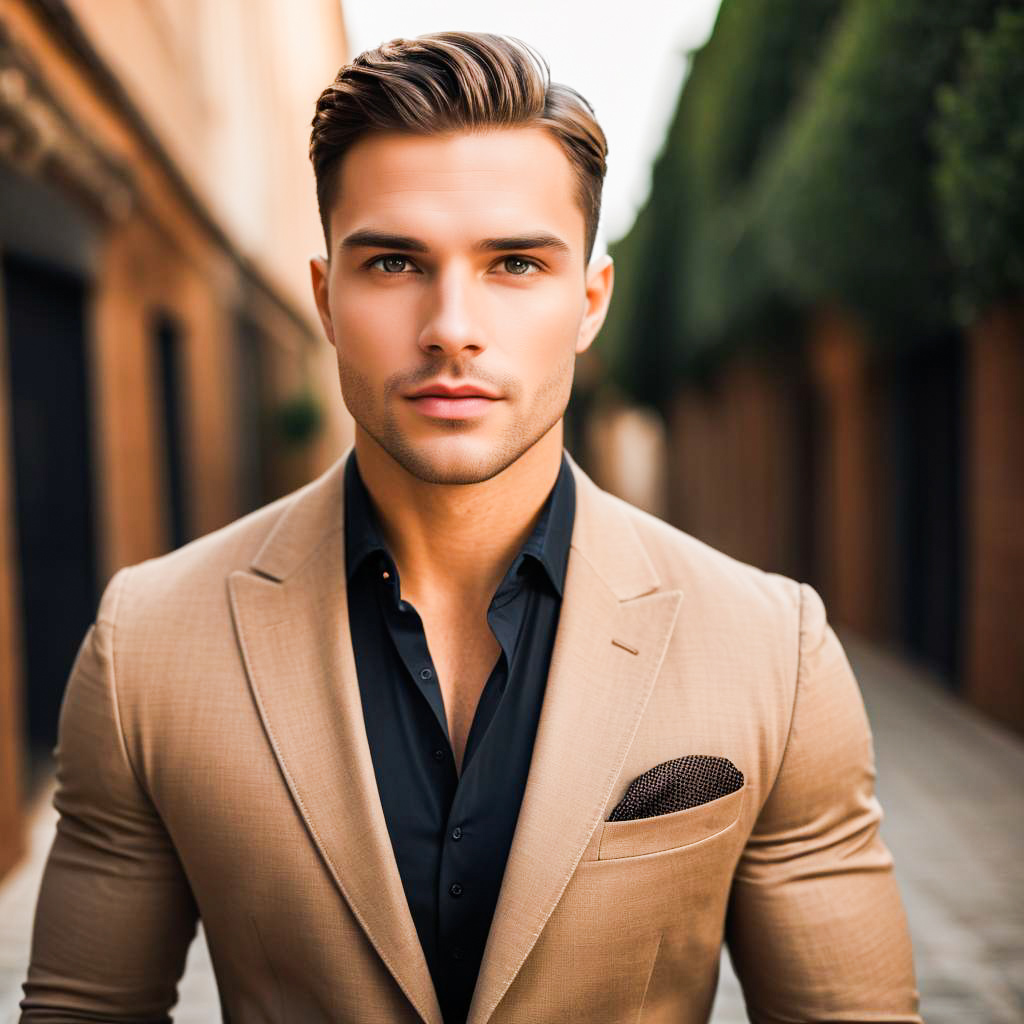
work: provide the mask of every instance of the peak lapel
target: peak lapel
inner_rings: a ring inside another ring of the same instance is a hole
[[[657,576],[622,503],[599,489],[570,458],[577,486],[577,508],[561,612],[526,789],[467,1024],[485,1024],[507,991],[555,907],[600,820],[651,693],[677,618],[682,592],[660,590]]]
[[[255,572],[234,571],[228,579],[232,611],[255,702],[283,777],[328,871],[395,980],[427,1024],[441,1024],[440,1009],[402,885],[381,805],[365,730],[349,628],[344,558],[343,456],[326,473],[301,491],[275,526],[251,565]]]

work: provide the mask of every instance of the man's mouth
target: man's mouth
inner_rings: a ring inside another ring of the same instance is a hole
[[[437,419],[468,419],[482,415],[501,399],[486,397],[479,395],[454,396],[439,394],[428,394],[406,398],[422,415]]]
[[[472,383],[436,379],[404,395],[422,415],[434,419],[469,419],[481,416],[497,401],[501,401],[501,396],[485,386]]]

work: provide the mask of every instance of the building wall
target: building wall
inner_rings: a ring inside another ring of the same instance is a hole
[[[813,323],[808,354],[821,414],[819,421],[820,437],[816,448],[817,512],[816,535],[819,541],[815,559],[819,587],[834,617],[860,634],[876,640],[885,640],[887,601],[891,580],[884,554],[884,510],[887,505],[881,455],[883,424],[875,369],[871,351],[859,326],[835,309],[822,311]]]
[[[285,5],[271,0],[119,0],[101,5],[84,0],[4,0],[0,10],[0,180],[6,192],[0,219],[0,269],[19,263],[79,284],[83,295],[79,345],[85,359],[90,508],[81,510],[94,524],[91,549],[75,571],[88,576],[94,600],[117,567],[162,553],[183,540],[204,534],[309,479],[336,458],[352,434],[341,400],[333,349],[323,339],[309,288],[308,257],[324,248],[307,149],[315,98],[348,56],[338,0],[303,0]],[[23,724],[43,692],[64,682],[39,678],[29,628],[48,613],[30,595],[45,566],[18,565],[17,550],[25,525],[0,515],[0,824],[0,874],[12,863],[20,847],[19,816],[36,766],[48,763],[49,743]],[[0,508],[15,508],[18,491],[11,426],[39,414],[60,430],[63,409],[18,399],[3,356],[24,338],[8,337],[0,314]],[[275,408],[311,383],[327,419],[321,433],[302,444],[289,444],[273,427]],[[52,624],[66,646],[82,638],[88,623],[74,617]],[[242,342],[252,347],[258,399],[246,393],[255,383],[239,373]],[[40,515],[69,514],[43,503]],[[47,310],[33,310],[45,330]]]
[[[1024,602],[1024,443],[1024,309],[1019,305],[1000,308],[978,324],[971,333],[968,385],[972,412],[968,434],[969,490],[973,500],[969,518],[968,601],[965,610],[967,640],[966,663],[967,694],[971,702],[1024,735],[1024,631],[1021,626],[1021,612]]]
[[[679,390],[672,407],[669,426],[669,518],[683,528],[734,557],[768,570],[806,577],[808,533],[812,511],[805,504],[803,477],[812,468],[804,456],[802,432],[807,409],[799,362],[741,358],[727,366],[719,378],[705,386],[689,385]]]
[[[884,344],[835,308],[811,317],[803,344],[796,338],[783,359],[747,351],[725,359],[708,385],[683,384],[672,405],[666,449],[669,520],[740,560],[810,582],[822,593],[832,622],[898,650],[933,670],[955,692],[1002,724],[1024,735],[1024,638],[1019,621],[1024,601],[1024,543],[1018,525],[1024,518],[1024,474],[1020,438],[1024,436],[1024,312],[1019,304],[998,308],[968,331],[911,345]]]
[[[21,761],[21,723],[23,715],[20,681],[22,677],[20,655],[20,611],[16,583],[19,569],[16,557],[9,453],[10,443],[8,427],[10,407],[2,298],[0,294],[0,875],[23,854],[24,842],[21,791],[23,784],[23,767]]]
[[[305,261],[311,252],[322,250],[311,167],[307,157],[310,124],[316,99],[342,62],[344,43],[340,4],[311,0],[283,3],[247,0],[133,2],[128,0],[99,4],[85,0],[69,0],[68,7],[101,57],[122,82],[146,120],[201,197],[238,244],[306,316],[313,316]]]

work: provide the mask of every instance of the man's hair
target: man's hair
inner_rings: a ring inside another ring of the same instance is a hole
[[[541,127],[554,135],[574,168],[577,198],[585,220],[585,257],[589,261],[596,238],[608,144],[588,102],[571,87],[551,82],[548,64],[538,52],[518,39],[494,34],[453,31],[392,40],[364,53],[340,69],[333,83],[320,94],[312,124],[310,155],[314,170],[321,222],[329,252],[329,217],[342,157],[357,140],[372,132],[395,131],[421,135],[511,127]]]

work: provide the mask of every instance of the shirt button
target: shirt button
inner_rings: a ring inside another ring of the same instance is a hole
[[[449,888],[449,893],[454,897],[460,896],[463,892],[463,888],[461,884],[457,882],[453,882]]]
[[[433,675],[433,671],[429,668],[426,667],[421,670],[419,674],[421,679],[425,680],[429,680]]]
[[[464,956],[464,952],[462,948],[458,946],[454,946],[451,950],[451,955],[452,959],[457,961],[462,960]]]
[[[436,749],[433,753],[434,760],[439,762],[443,760],[445,756],[444,749]]]
[[[462,836],[462,831],[461,827],[457,826],[453,830],[451,834],[452,839],[458,841]]]

